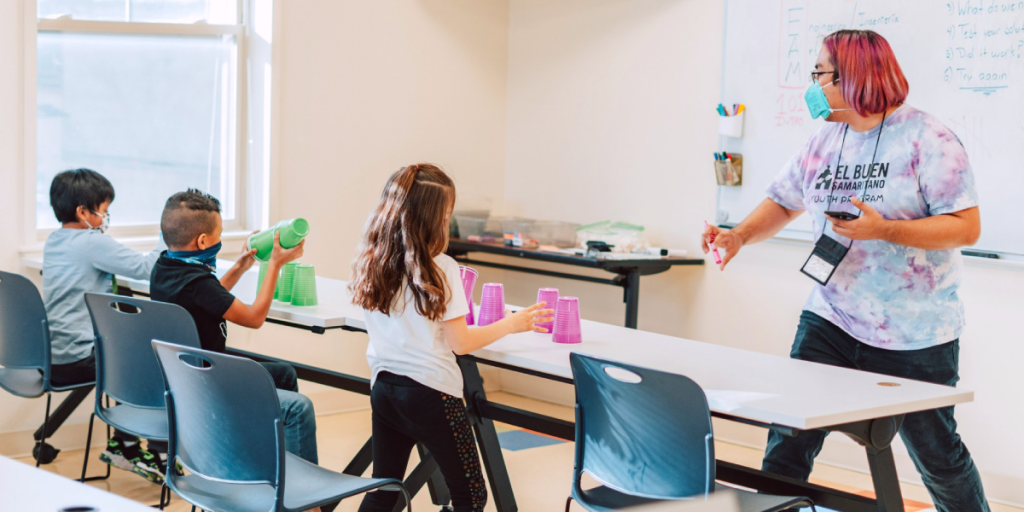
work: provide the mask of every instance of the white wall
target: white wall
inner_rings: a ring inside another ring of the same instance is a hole
[[[505,202],[510,211],[528,216],[586,222],[612,218],[644,224],[653,243],[697,252],[703,220],[714,218],[715,190],[709,159],[717,144],[714,106],[719,103],[723,0],[514,0],[510,9],[508,139]],[[713,264],[699,269],[676,268],[663,275],[643,278],[639,324],[642,329],[781,355],[788,354],[802,305],[813,284],[797,271],[811,248],[807,246],[767,243],[746,248],[723,274]],[[990,497],[1024,504],[1024,445],[1019,434],[1024,376],[1017,368],[1024,355],[1017,318],[1024,303],[1024,271],[967,266],[962,291],[970,322],[961,342],[961,386],[976,391],[976,402],[957,408],[960,430],[984,476]],[[509,301],[523,304],[533,299],[537,287],[556,285],[585,299],[581,307],[585,318],[620,323],[623,313],[620,291],[609,287],[522,276],[509,287]],[[841,436],[832,436],[821,460],[864,468],[862,451]],[[763,431],[718,423],[719,435],[754,445],[763,444]],[[503,375],[503,386],[536,392],[536,384]],[[904,455],[900,459],[902,476],[916,478]]]
[[[274,44],[279,44],[280,103],[275,174],[272,178],[272,220],[301,216],[310,221],[311,231],[302,261],[314,264],[319,275],[347,279],[365,219],[375,205],[387,177],[402,166],[423,161],[439,164],[453,175],[460,193],[479,193],[501,198],[504,179],[508,4],[503,0],[397,0],[376,2],[319,0],[312,2],[276,2],[281,11]],[[363,334],[332,331],[321,337],[277,326],[266,326],[259,334],[232,329],[232,345],[358,375],[369,376],[365,355],[367,339]],[[366,398],[334,390],[331,409],[366,406]]]

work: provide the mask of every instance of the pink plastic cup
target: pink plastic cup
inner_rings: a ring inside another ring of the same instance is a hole
[[[467,325],[474,325],[474,311],[473,293],[476,280],[478,276],[478,272],[470,267],[460,266],[460,273],[467,301],[469,308],[469,312],[466,316]]]
[[[504,318],[505,305],[503,284],[499,283],[487,283],[483,284],[479,316],[476,320],[476,326],[487,326]]]
[[[560,297],[557,302],[555,313],[553,339],[554,343],[571,344],[577,344],[582,342],[581,323],[578,301],[578,297]]]
[[[559,290],[556,288],[542,288],[538,290],[537,302],[547,302],[543,309],[554,309],[557,304],[559,296]],[[537,323],[536,326],[547,329],[548,334],[552,333],[554,324],[554,320],[550,322],[545,322]]]

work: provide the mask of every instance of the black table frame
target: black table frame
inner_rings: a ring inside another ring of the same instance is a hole
[[[903,415],[898,415],[833,426],[824,430],[843,432],[865,448],[877,498],[870,498],[718,460],[716,464],[716,479],[722,481],[772,494],[810,497],[818,505],[845,512],[903,512],[904,507],[891,445],[903,421]],[[482,364],[567,384],[574,384],[572,379],[529,370],[468,355],[459,357],[458,361],[464,377],[467,414],[475,435],[497,512],[517,512],[518,508],[494,425],[496,421],[570,441],[575,441],[575,424],[571,422],[488,400],[478,366]],[[294,367],[300,379],[364,395],[370,395],[370,379],[236,349],[228,348],[227,353],[259,361],[285,363]],[[450,502],[450,495],[434,459],[419,445],[420,462],[404,481],[407,489],[413,496],[427,485],[433,503],[444,506]],[[365,443],[343,472],[360,477],[372,463],[372,438]],[[712,416],[778,431],[785,435],[795,435],[799,430],[791,427],[764,423],[712,411]],[[267,322],[323,334],[328,330],[340,330],[366,333],[364,329],[346,326],[324,328],[269,318]],[[399,500],[393,512],[401,512],[405,505]],[[133,291],[122,286],[122,294],[131,295]]]
[[[625,291],[623,300],[626,305],[625,327],[636,329],[638,320],[640,276],[664,273],[673,266],[694,265],[704,265],[704,259],[678,258],[620,260],[611,260],[592,258],[511,247],[498,244],[482,243],[451,239],[446,252],[460,263],[547,276],[621,287]],[[467,257],[470,252],[478,252],[603,270],[618,275],[610,279],[547,270],[475,259]]]

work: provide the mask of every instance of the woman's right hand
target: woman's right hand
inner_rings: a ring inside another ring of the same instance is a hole
[[[702,248],[705,255],[713,248],[719,249],[722,262],[719,269],[723,271],[725,267],[738,252],[743,245],[742,239],[731,230],[726,230],[710,224],[704,231],[702,237]]]
[[[508,321],[511,329],[510,334],[531,331],[545,333],[549,332],[546,328],[538,327],[536,323],[553,322],[554,309],[540,309],[546,306],[546,302],[540,302],[510,315],[506,316],[506,321]]]

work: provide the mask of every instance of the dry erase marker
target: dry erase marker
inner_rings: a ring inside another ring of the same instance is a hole
[[[712,250],[715,260],[716,264],[721,265],[722,261],[719,253],[717,247],[714,247]],[[710,243],[713,245],[715,240],[715,234],[711,233]],[[708,222],[704,221],[706,229],[709,228]]]

